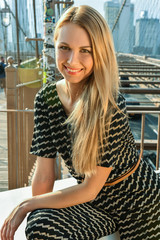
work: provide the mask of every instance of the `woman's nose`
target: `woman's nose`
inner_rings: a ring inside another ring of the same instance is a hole
[[[67,62],[70,64],[73,63],[71,64],[75,63],[73,64],[78,63],[79,59],[78,58],[78,54],[76,52],[72,51],[71,51],[68,56],[68,58]]]

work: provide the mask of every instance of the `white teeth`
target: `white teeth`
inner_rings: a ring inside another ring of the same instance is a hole
[[[75,70],[67,68],[68,71],[73,72],[79,72],[81,70]]]

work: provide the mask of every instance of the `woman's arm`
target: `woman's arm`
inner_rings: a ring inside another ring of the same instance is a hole
[[[34,196],[39,195],[53,191],[54,182],[56,178],[56,173],[55,169],[56,163],[56,159],[51,158],[37,157],[36,167],[33,178],[32,183],[32,195]]]
[[[97,170],[96,174],[89,177],[85,178],[84,182],[78,185],[53,193],[53,192],[35,196],[23,202],[15,208],[5,221],[2,227],[1,232],[1,240],[13,240],[15,232],[25,217],[27,213],[36,209],[43,208],[63,208],[87,202],[93,200],[97,195],[100,191],[105,183],[112,169],[113,168],[108,168],[97,166]]]
[[[108,168],[97,166],[97,172],[96,174],[89,177],[85,178],[84,182],[78,185],[53,193],[49,193],[33,197],[33,198],[27,200],[25,207],[27,212],[33,211],[34,209],[41,208],[63,208],[87,202],[95,199],[97,195],[100,191],[105,183],[110,173],[112,168]]]

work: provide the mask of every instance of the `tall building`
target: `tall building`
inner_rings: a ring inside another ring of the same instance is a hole
[[[134,53],[138,54],[153,55],[159,55],[160,53],[160,23],[159,19],[148,18],[148,15],[146,11],[142,11],[139,19],[136,20],[135,31],[135,40]]]
[[[113,32],[113,37],[116,51],[119,52],[128,53],[132,53],[133,49],[134,41],[134,28],[133,24],[134,20],[134,5],[129,1],[131,0],[127,0],[125,6],[124,6],[119,19]],[[105,18],[109,25],[111,29],[112,29],[115,23],[121,7],[123,1],[121,0],[112,0],[114,1],[109,1],[105,2],[104,7],[105,14]]]
[[[134,4],[132,4],[130,0],[127,0],[122,12],[121,11],[121,15],[119,19],[119,36],[118,47],[118,51],[124,53],[131,53],[133,52],[134,38]],[[123,1],[121,0],[120,4],[122,4]]]
[[[120,7],[118,1],[108,1],[104,3],[105,18],[111,30],[112,30],[113,27],[116,19],[118,15]]]
[[[29,32],[29,25],[28,12],[28,8],[26,7],[26,3],[27,2],[18,0],[17,3],[17,9],[18,21],[20,26],[26,34],[26,36]],[[16,23],[15,18],[12,17],[12,23],[10,27],[11,29],[11,31],[10,32],[8,27],[8,33],[10,37],[9,37],[8,41],[10,50],[14,49],[15,53],[16,52],[17,44],[16,25]],[[21,30],[19,30],[19,42],[20,52],[27,52],[25,41],[25,37]],[[11,9],[15,16],[16,9],[15,11],[15,2],[11,0],[8,0],[8,5],[9,5]]]
[[[24,53],[35,52],[35,42],[32,42],[26,43],[25,38],[25,36],[33,38],[35,37],[34,28],[34,24],[33,5],[33,1],[31,0],[17,0],[18,20],[21,29],[19,29],[19,41],[20,53]],[[7,0],[7,3],[12,13],[11,16],[11,24],[6,28],[7,34],[6,33],[7,39],[7,51],[13,52],[16,53],[17,51],[17,36],[16,32],[15,7],[15,1],[11,0]],[[37,32],[39,37],[43,37],[43,31],[44,33],[43,26],[43,1],[36,0],[36,8],[37,28]],[[0,32],[2,32],[2,42],[0,39],[0,48],[5,49],[3,41],[4,40],[4,36],[3,31],[1,31],[2,26],[1,23],[1,18],[0,21]]]
[[[112,31],[113,27],[115,23],[115,21],[118,15],[120,8],[118,1],[108,1],[104,3],[104,16],[109,26],[111,31]],[[116,51],[118,50],[117,47],[118,47],[118,43],[119,39],[118,36],[119,26],[119,22],[118,22],[115,28],[115,29],[112,34],[113,34],[114,43]]]

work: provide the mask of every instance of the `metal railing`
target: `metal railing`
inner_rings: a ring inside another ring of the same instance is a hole
[[[150,110],[140,110],[142,109],[136,110],[132,110],[131,111],[132,107],[128,107],[127,109],[127,113],[130,114],[141,114],[141,139],[135,140],[137,148],[139,149],[146,150],[156,150],[156,167],[155,165],[156,170],[159,170],[160,154],[160,110],[158,111]],[[144,139],[145,120],[145,115],[147,114],[154,114],[158,115],[158,130],[157,139],[153,140],[149,139]],[[135,108],[134,106],[133,108]]]
[[[13,186],[21,186],[28,185],[29,180],[29,176],[33,173],[32,167],[30,166],[29,155],[30,142],[29,141],[28,134],[30,130],[29,125],[29,114],[35,112],[31,109],[21,110],[7,109],[9,110],[0,110],[0,112],[7,113],[8,117],[8,121],[7,125],[8,131],[8,142],[11,142],[8,146],[8,154],[12,154],[14,156],[8,156],[8,184],[9,188],[16,188]],[[137,148],[138,149],[148,150],[152,150],[156,151],[156,164],[155,168],[158,174],[159,167],[160,155],[160,111],[155,111],[149,110],[151,111],[137,110],[131,110],[131,107],[128,107],[127,112],[129,114],[133,113],[142,115],[141,120],[141,139],[135,140]],[[158,132],[157,139],[153,140],[147,139],[144,138],[145,128],[145,114],[154,114],[158,115]],[[24,115],[23,123],[25,132],[24,133],[20,133],[18,128],[16,127],[13,128],[13,124],[17,124],[13,119],[20,117],[20,113]],[[59,158],[59,176],[61,172],[61,167],[60,160]]]
[[[142,114],[141,121],[141,139],[136,139],[136,144],[137,148],[142,148],[145,150],[153,150],[157,152],[156,157],[156,165],[155,167],[158,172],[159,167],[160,143],[160,87],[159,89],[160,81],[160,60],[149,58],[146,56],[141,56],[130,54],[123,54],[119,53],[121,54],[117,54],[118,61],[119,73],[121,84],[120,90],[123,94],[127,94],[129,99],[138,98],[140,95],[140,100],[129,103],[127,103],[131,105],[127,105],[127,110],[128,114]],[[146,114],[154,114],[158,115],[158,130],[157,139],[152,140],[150,139],[144,139],[144,135],[145,119]],[[142,98],[142,94],[144,98],[147,96],[146,100]],[[137,101],[137,106],[136,104]]]

